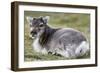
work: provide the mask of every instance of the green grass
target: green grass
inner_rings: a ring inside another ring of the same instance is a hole
[[[84,34],[87,38],[89,41],[90,39],[89,27],[90,21],[90,15],[88,14],[80,14],[64,13],[57,13],[51,12],[53,13],[45,12],[39,12],[25,11],[24,14],[25,18],[24,16],[24,24],[25,22],[24,31],[25,29],[24,34],[24,49],[25,47],[24,52],[24,60],[27,61],[38,61],[43,60],[41,61],[48,60],[67,60],[65,59],[69,60],[67,58],[60,56],[58,56],[50,54],[44,55],[40,53],[36,53],[32,48],[32,45],[33,41],[34,40],[30,39],[29,34],[29,26],[27,22],[25,17],[28,16],[36,17],[43,16],[50,16],[50,20],[49,20],[48,24],[53,27],[57,27],[60,28],[58,27],[64,28],[62,27],[67,28],[73,28],[78,30],[84,33]],[[90,58],[90,53],[88,53],[88,54],[81,57],[76,58],[78,59]]]

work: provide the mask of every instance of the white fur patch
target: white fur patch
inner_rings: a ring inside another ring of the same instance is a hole
[[[38,37],[37,39],[35,39],[33,43],[33,47],[36,52],[41,52],[41,48],[42,48],[39,43],[38,41],[39,41]]]
[[[48,53],[46,49],[45,48],[41,48],[43,47],[39,44],[39,38],[36,38],[33,43],[33,47],[36,53],[37,52],[44,54],[47,54]]]
[[[48,54],[47,50],[44,48],[41,50],[42,55],[43,54]]]
[[[77,48],[75,52],[76,56],[81,56],[85,54],[89,51],[89,44],[85,41],[83,41]]]
[[[69,51],[64,51],[58,50],[60,51],[56,51],[56,53],[62,55],[63,57],[70,58],[70,56],[68,52]]]

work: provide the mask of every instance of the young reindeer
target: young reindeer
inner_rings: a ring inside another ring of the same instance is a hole
[[[63,56],[67,58],[75,58],[81,56],[82,56],[88,52],[89,50],[89,45],[87,41],[85,36],[80,32],[74,29],[70,28],[60,28],[54,29],[56,28],[51,28],[48,24],[48,22],[49,16],[44,16],[46,17],[39,17],[35,18],[31,17],[27,17],[27,20],[30,26],[30,32],[32,39],[34,36],[34,40],[33,45],[35,51],[38,52],[42,53],[43,54],[47,54],[49,53]]]

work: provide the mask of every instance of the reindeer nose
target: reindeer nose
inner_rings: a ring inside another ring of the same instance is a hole
[[[32,31],[29,33],[33,36],[37,34],[37,32],[36,31]]]

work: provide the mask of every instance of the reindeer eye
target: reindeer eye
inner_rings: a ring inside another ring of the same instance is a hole
[[[45,25],[42,24],[40,25],[39,26],[39,27],[43,27]]]

